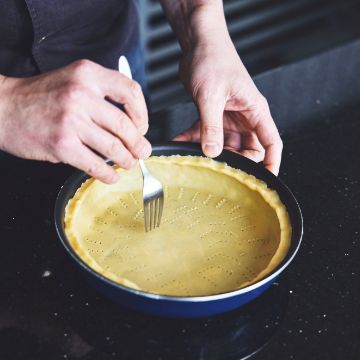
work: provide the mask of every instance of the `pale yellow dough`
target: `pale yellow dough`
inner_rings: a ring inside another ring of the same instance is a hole
[[[257,281],[269,274],[283,259],[288,251],[291,239],[291,228],[287,212],[276,192],[268,188],[265,183],[244,172],[207,158],[185,156],[153,157],[145,161],[152,173],[165,185],[165,203],[161,227],[148,233],[144,232],[142,196],[142,178],[139,166],[131,170],[116,169],[121,173],[121,180],[115,185],[106,185],[97,180],[90,179],[81,186],[67,205],[65,219],[65,231],[71,245],[75,251],[89,266],[109,279],[129,287],[151,293],[176,296],[201,296],[228,292],[244,287]]]

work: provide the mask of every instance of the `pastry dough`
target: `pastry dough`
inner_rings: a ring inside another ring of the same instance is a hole
[[[146,162],[150,170],[163,184],[165,193],[163,216],[161,226],[146,234],[144,228],[142,194],[142,176],[138,166],[131,170],[117,169],[121,175],[120,181],[113,185],[107,185],[92,178],[86,181],[77,191],[66,207],[65,231],[72,248],[91,268],[106,277],[125,286],[156,294],[176,296],[202,296],[232,291],[254,283],[263,278],[279,265],[288,251],[291,239],[291,227],[286,209],[275,191],[269,189],[265,183],[242,171],[207,158],[188,156],[150,157]]]

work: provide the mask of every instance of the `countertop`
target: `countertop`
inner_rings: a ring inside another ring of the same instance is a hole
[[[242,359],[253,354],[254,360],[277,359],[358,359],[360,355],[359,335],[360,331],[360,186],[360,143],[359,60],[360,42],[357,41],[317,57],[264,74],[256,78],[257,85],[267,97],[284,140],[283,161],[279,177],[292,189],[299,202],[304,216],[304,235],[301,249],[292,264],[269,290],[255,301],[237,310],[216,317],[197,319],[166,319],[140,314],[122,307],[102,297],[85,282],[58,240],[53,223],[53,212],[56,195],[64,181],[74,171],[69,167],[7,157],[1,158],[0,197],[0,360],[65,359],[97,360],[118,359]],[[153,140],[167,139],[196,118],[196,112],[192,104],[181,105],[153,116],[149,137]]]

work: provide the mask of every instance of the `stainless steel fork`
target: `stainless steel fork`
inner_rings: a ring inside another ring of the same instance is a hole
[[[150,231],[155,228],[160,226],[162,214],[164,203],[164,193],[162,183],[153,176],[145,165],[144,161],[141,158],[139,161],[140,166],[143,176],[143,194],[144,212],[145,230]]]
[[[146,232],[150,231],[160,226],[164,203],[164,194],[163,187],[160,181],[155,178],[148,169],[142,159],[140,159],[139,162],[143,177],[143,194],[144,214],[144,218],[145,228]],[[128,62],[125,56],[121,56],[119,60],[119,72],[131,78],[132,78],[131,70]]]

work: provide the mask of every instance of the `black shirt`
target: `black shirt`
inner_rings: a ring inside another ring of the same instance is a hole
[[[67,65],[75,60],[83,58],[89,59],[109,68],[117,69],[119,56],[126,54],[137,40],[138,36],[138,16],[136,7],[132,0],[0,0],[0,74],[8,76],[15,76],[22,77],[34,75]]]

